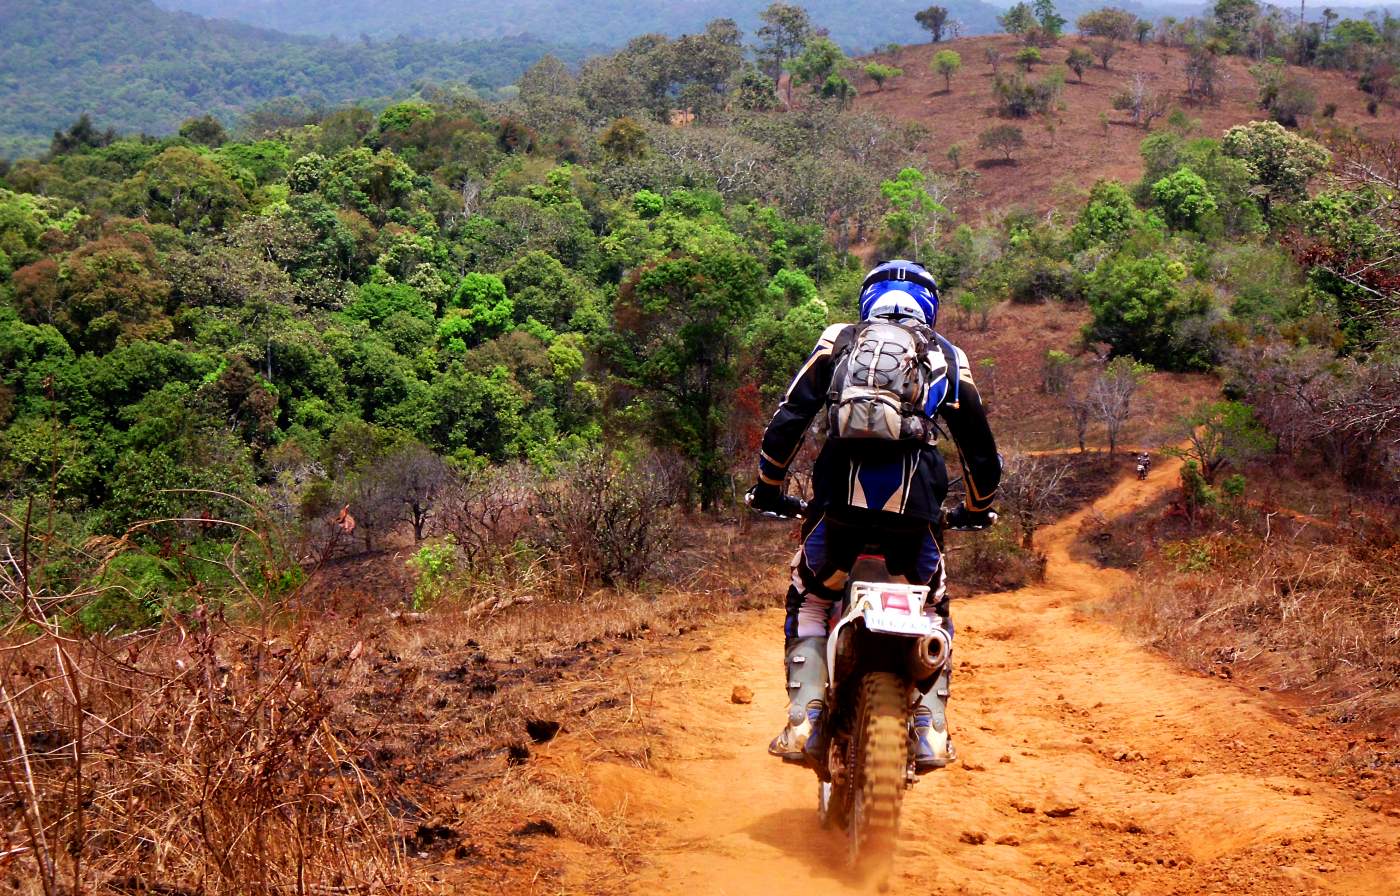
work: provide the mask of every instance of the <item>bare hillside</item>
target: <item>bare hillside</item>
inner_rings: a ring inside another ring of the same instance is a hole
[[[938,45],[923,44],[903,47],[897,55],[874,57],[902,68],[905,74],[880,89],[863,77],[857,106],[926,125],[930,132],[927,147],[931,170],[951,170],[946,151],[953,143],[962,145],[961,164],[978,171],[977,198],[964,211],[980,212],[1018,205],[1044,210],[1061,203],[1067,194],[1086,188],[1101,177],[1132,181],[1141,175],[1139,144],[1146,132],[1112,107],[1112,97],[1125,89],[1139,72],[1147,77],[1155,89],[1171,95],[1179,108],[1200,122],[1197,134],[1214,137],[1233,125],[1266,117],[1258,107],[1256,82],[1248,72],[1249,61],[1233,56],[1220,60],[1225,76],[1217,103],[1194,103],[1185,98],[1184,51],[1155,45],[1127,45],[1112,59],[1108,71],[1098,65],[1086,71],[1081,84],[1070,71],[1052,131],[1044,118],[998,118],[993,90],[993,72],[985,57],[989,47],[1001,51],[1003,73],[1015,68],[1011,58],[1021,45],[1018,39],[1003,35],[963,39]],[[1298,70],[1315,85],[1319,112],[1304,126],[1325,135],[1333,129],[1355,129],[1373,138],[1400,133],[1400,109],[1383,105],[1374,118],[1366,112],[1367,95],[1356,89],[1353,77],[1337,72]],[[1008,165],[999,154],[978,149],[978,134],[1002,122],[1020,126],[1027,142]],[[928,68],[935,49],[952,49],[961,55],[962,67],[946,91],[943,77]],[[1045,61],[1030,72],[1032,78],[1042,78],[1051,67],[1063,64],[1076,39],[1066,38],[1060,45],[1041,51]],[[1336,103],[1335,117],[1330,121],[1320,115],[1328,103]]]

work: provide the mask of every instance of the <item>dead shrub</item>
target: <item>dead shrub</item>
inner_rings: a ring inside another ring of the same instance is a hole
[[[1041,553],[1025,548],[1018,537],[1019,532],[1008,526],[998,525],[984,531],[969,534],[953,533],[951,537],[957,539],[950,552],[949,577],[956,585],[977,592],[995,592],[1015,589],[1030,583],[1043,580],[1046,566],[1046,557]]]
[[[1371,718],[1400,708],[1396,692],[1400,676],[1400,547],[1377,548],[1358,543],[1309,544],[1293,538],[1260,538],[1253,534],[1216,533],[1164,545],[1162,557],[1141,570],[1134,585],[1109,606],[1153,644],[1199,669],[1234,677],[1237,667],[1270,680],[1278,688],[1298,691],[1331,701],[1339,719]]]
[[[668,493],[666,476],[659,465],[646,461],[630,461],[601,449],[582,454],[561,470],[557,481],[541,487],[537,495],[539,516],[543,527],[541,544],[558,565],[561,577],[571,580],[581,593],[596,583],[606,586],[636,583],[653,569],[669,550],[676,520],[673,499]]]
[[[442,533],[452,535],[470,567],[479,570],[488,570],[513,557],[532,523],[537,475],[522,463],[469,470],[449,486],[434,527]]]

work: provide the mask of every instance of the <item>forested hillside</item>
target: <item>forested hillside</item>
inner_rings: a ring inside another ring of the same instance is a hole
[[[268,101],[290,98],[276,111],[294,117],[350,100],[369,101],[405,96],[425,84],[494,88],[513,83],[528,66],[550,50],[571,60],[581,59],[581,52],[554,48],[527,37],[445,43],[435,40],[327,41],[287,35],[163,10],[146,0],[12,0],[0,6],[0,28],[5,50],[0,56],[0,159],[41,151],[53,131],[71,122],[80,111],[92,114],[100,126],[160,134],[172,133],[183,119],[208,113],[230,125],[242,114]]]
[[[640,33],[657,32],[672,36],[699,31],[713,18],[734,18],[747,32],[759,27],[758,13],[768,4],[755,0],[687,0],[680,2],[605,0],[566,3],[561,0],[533,0],[507,5],[471,0],[385,4],[364,0],[231,0],[162,0],[162,5],[214,17],[228,18],[289,32],[354,37],[364,33],[377,37],[401,34],[442,35],[468,38],[528,34],[547,40],[558,34],[576,35],[579,40],[617,47]],[[927,5],[913,0],[843,3],[823,0],[803,6],[847,47],[869,47],[879,43],[910,41],[917,28],[912,15]],[[999,8],[981,0],[953,0],[947,4],[952,16],[963,23],[969,34],[995,30]]]
[[[363,33],[378,37],[405,34],[425,36],[479,37],[527,34],[549,41],[568,35],[573,40],[616,46],[643,32],[657,32],[672,36],[699,31],[712,18],[733,18],[748,32],[760,27],[759,14],[768,4],[759,0],[687,0],[683,2],[592,0],[581,2],[536,0],[506,5],[471,0],[411,1],[389,5],[365,0],[159,0],[165,6],[296,33],[357,37]],[[919,30],[913,15],[930,5],[922,0],[819,0],[801,5],[844,47],[853,52],[891,43],[907,44],[918,39]],[[949,0],[942,5],[961,35],[987,34],[999,30],[998,19],[1008,4],[968,0]],[[1123,7],[1148,17],[1197,15],[1204,4],[1126,2]],[[1079,0],[1059,5],[1061,12],[1071,18],[1096,7],[1094,3]]]

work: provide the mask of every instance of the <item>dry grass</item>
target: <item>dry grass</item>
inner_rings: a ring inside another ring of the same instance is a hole
[[[3,566],[6,628],[0,642],[0,885],[25,896],[76,893],[247,894],[396,893],[486,891],[556,873],[564,842],[604,850],[622,870],[634,860],[622,815],[593,804],[586,779],[537,750],[562,730],[591,757],[645,767],[651,754],[644,710],[652,695],[635,689],[627,670],[635,657],[671,649],[666,639],[720,614],[781,600],[781,583],[760,584],[785,555],[786,528],[695,523],[663,572],[666,586],[576,593],[569,571],[526,564],[493,581],[474,578],[428,613],[407,613],[371,594],[345,595],[345,575],[328,590],[309,587],[278,601],[246,594],[242,621],[226,619],[207,603],[153,631],[113,637],[76,635],[61,611],[75,596],[49,593],[30,581],[22,558]]]
[[[354,673],[354,660],[343,653],[338,657],[305,626],[275,638],[215,623],[119,639],[77,638],[49,629],[21,642],[12,636],[0,657],[0,692],[7,715],[0,757],[4,764],[6,873],[18,893],[135,892],[232,894],[411,892],[381,788],[364,775],[355,760],[364,745],[342,725],[333,698]]]
[[[1375,721],[1400,714],[1400,546],[1284,536],[1237,530],[1164,544],[1163,555],[1141,568],[1134,586],[1109,606],[1155,645],[1202,671],[1224,677],[1244,677],[1307,696],[1337,719]]]

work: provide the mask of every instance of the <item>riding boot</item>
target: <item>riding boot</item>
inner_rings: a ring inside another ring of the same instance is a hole
[[[921,774],[944,767],[956,759],[956,753],[949,734],[946,713],[947,703],[949,696],[950,671],[946,666],[935,679],[929,689],[921,694],[919,705],[915,708],[913,728],[911,733],[916,773]]]
[[[805,751],[818,742],[818,726],[823,710],[828,677],[826,666],[826,637],[796,638],[788,648],[786,659],[787,683],[789,702],[787,722],[782,732],[770,743],[769,752],[786,760],[802,761]]]

